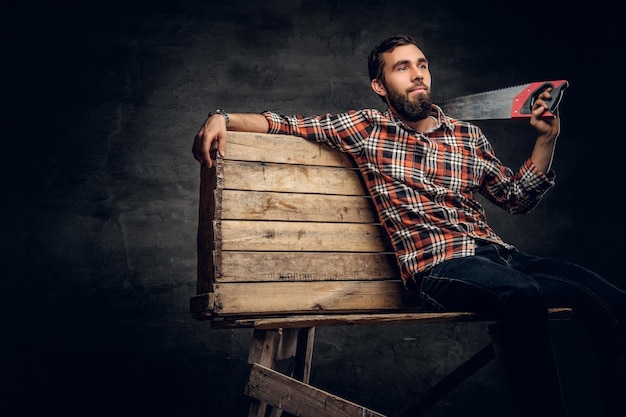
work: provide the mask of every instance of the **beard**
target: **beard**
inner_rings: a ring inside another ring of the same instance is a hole
[[[430,115],[432,108],[432,102],[430,90],[429,89],[425,95],[419,94],[412,100],[409,99],[407,95],[395,90],[393,90],[385,86],[388,92],[388,98],[390,106],[392,106],[404,120],[411,122],[419,121],[426,118]]]

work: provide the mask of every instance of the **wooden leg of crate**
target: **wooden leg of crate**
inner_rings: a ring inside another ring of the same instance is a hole
[[[270,369],[274,369],[277,360],[293,358],[293,368],[291,372],[291,377],[308,384],[310,377],[315,330],[314,326],[309,328],[280,329],[272,330],[255,330],[249,354],[248,362],[252,364],[259,364]],[[262,401],[253,400],[249,413],[249,417],[281,417],[283,410],[279,407],[271,406]]]
[[[267,367],[273,368],[274,364],[282,337],[282,329],[260,330],[255,329],[253,333],[253,339],[249,350],[248,363],[259,363]]]
[[[268,411],[267,417],[279,417],[283,416],[283,411],[281,408],[270,406],[268,406],[269,413]]]
[[[282,329],[260,330],[255,329],[253,333],[253,338],[249,353],[248,362],[252,364],[257,363],[271,369],[274,368],[276,357],[282,336]],[[267,410],[267,403],[255,400],[251,404],[248,417],[265,417]]]
[[[310,378],[315,331],[315,327],[309,327],[307,328],[299,328],[295,329],[296,344],[293,356],[293,368],[290,373],[291,377],[308,385]],[[282,408],[272,407],[271,408],[276,411],[276,415],[272,414],[268,417],[282,417]],[[286,413],[286,417],[292,417],[292,414]]]
[[[294,371],[292,376],[298,380],[308,384],[310,380],[311,367],[315,332],[315,327],[308,328],[302,328],[298,329],[297,342]]]

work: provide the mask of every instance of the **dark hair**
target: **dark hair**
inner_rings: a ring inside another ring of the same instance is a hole
[[[412,44],[419,48],[419,47],[414,39],[408,35],[396,35],[381,41],[373,48],[368,57],[368,68],[370,80],[378,79],[380,80],[384,80],[383,73],[383,55],[384,53],[393,51],[396,47],[404,45]]]

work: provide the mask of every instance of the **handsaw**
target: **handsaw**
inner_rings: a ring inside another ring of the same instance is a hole
[[[542,114],[541,118],[554,118],[556,110],[561,102],[564,91],[569,87],[569,82],[565,80],[555,80],[553,81],[540,81],[454,98],[445,101],[440,106],[444,112],[451,117],[461,120],[469,120],[522,119],[531,117],[532,106],[541,93],[547,88],[552,87],[551,99],[546,101],[549,108]]]

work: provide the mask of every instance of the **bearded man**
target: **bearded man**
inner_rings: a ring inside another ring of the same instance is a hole
[[[517,171],[507,167],[496,156],[490,143],[477,126],[448,116],[431,101],[431,76],[426,56],[410,36],[398,35],[384,40],[374,47],[367,60],[372,89],[387,105],[386,111],[366,109],[309,117],[280,115],[272,112],[257,114],[229,114],[222,110],[211,113],[195,137],[192,152],[199,162],[212,166],[210,151],[216,147],[218,158],[225,155],[227,130],[294,135],[322,143],[351,156],[359,168],[380,220],[390,239],[407,291],[417,291],[425,307],[438,311],[473,311],[492,315],[498,319],[502,362],[511,382],[512,392],[525,416],[536,417],[566,416],[558,369],[552,349],[547,311],[552,307],[570,306],[574,309],[576,319],[586,327],[596,347],[606,416],[626,416],[620,408],[620,397],[625,394],[622,369],[626,320],[626,293],[598,275],[580,266],[560,259],[544,258],[525,253],[506,242],[488,225],[484,209],[474,196],[479,193],[495,204],[513,214],[528,213],[555,183],[555,174],[551,167],[560,125],[558,113],[552,118],[542,118],[552,91],[546,88],[533,104],[530,122],[538,134],[531,154]]]

